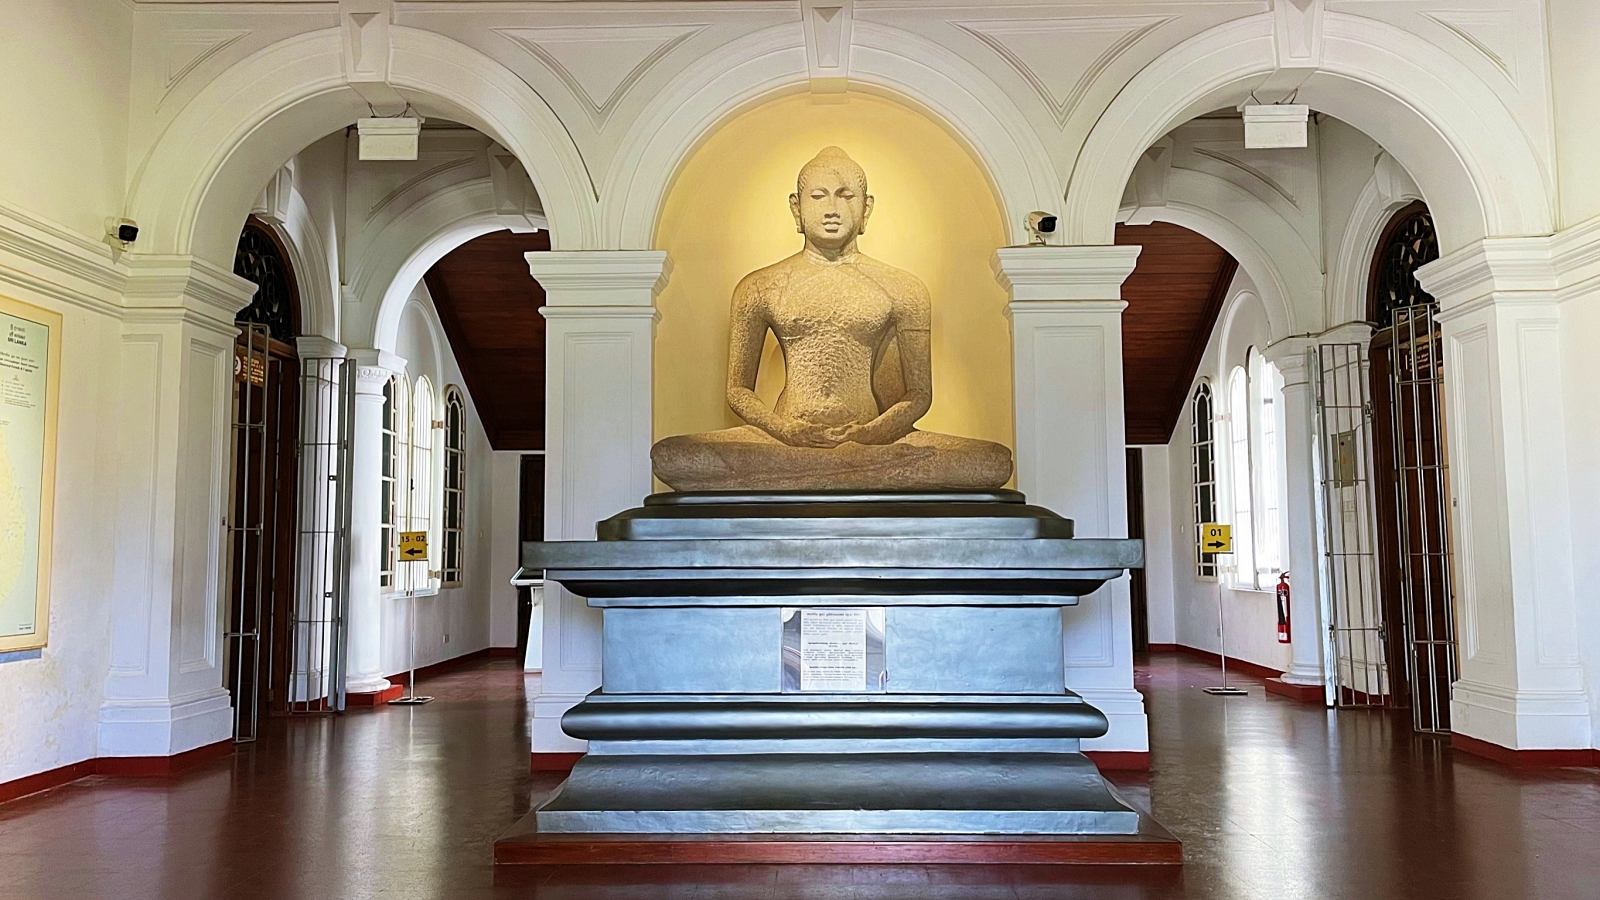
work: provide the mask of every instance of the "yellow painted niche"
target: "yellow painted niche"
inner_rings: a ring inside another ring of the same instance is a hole
[[[715,133],[689,160],[669,193],[658,228],[656,246],[667,251],[673,264],[670,282],[657,301],[661,316],[655,345],[654,438],[742,425],[725,404],[730,297],[743,275],[797,252],[802,245],[787,204],[800,167],[826,145],[839,145],[865,168],[876,205],[860,245],[865,253],[920,276],[930,289],[934,313],[932,339],[934,405],[919,427],[1014,445],[1009,331],[1003,314],[1008,297],[993,277],[989,259],[1006,238],[999,207],[976,161],[940,126],[907,107],[873,97],[851,94],[844,103],[819,104],[804,96],[778,100],[742,114]],[[782,386],[782,356],[770,334],[757,394],[772,404]]]

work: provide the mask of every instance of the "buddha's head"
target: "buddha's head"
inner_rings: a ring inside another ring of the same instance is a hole
[[[863,233],[873,206],[873,198],[867,192],[865,171],[840,148],[831,146],[822,150],[799,171],[796,193],[790,195],[790,204],[798,230],[806,236],[807,243],[817,250],[831,255],[847,248]]]

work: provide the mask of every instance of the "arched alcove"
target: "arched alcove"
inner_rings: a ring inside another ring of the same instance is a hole
[[[928,429],[1012,443],[1009,335],[1003,313],[1007,297],[990,272],[993,250],[1007,241],[1000,207],[978,162],[938,124],[912,109],[877,97],[851,95],[841,103],[817,104],[804,96],[780,99],[740,115],[708,138],[684,167],[664,205],[655,242],[673,261],[672,277],[656,301],[661,314],[655,346],[655,433],[660,436],[709,430],[737,424],[725,400],[729,298],[741,276],[798,252],[802,245],[787,203],[799,169],[826,145],[839,145],[864,166],[876,204],[861,244],[863,252],[915,274],[927,284],[933,301],[933,409],[922,422]],[[782,381],[782,356],[770,342],[757,391],[772,402]]]

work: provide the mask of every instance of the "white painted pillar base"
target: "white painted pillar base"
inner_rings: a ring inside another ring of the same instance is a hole
[[[659,315],[653,304],[669,273],[664,251],[552,251],[527,253],[530,272],[546,292],[546,401],[545,533],[549,540],[594,540],[596,522],[641,503],[653,488],[649,452],[653,440],[652,403],[654,326]],[[555,584],[547,584],[544,600],[541,692],[533,703],[532,746],[533,752],[581,752],[587,745],[560,730],[560,716],[601,685],[601,613]]]
[[[382,523],[383,391],[390,379],[405,368],[405,360],[385,351],[362,349],[349,351],[358,364],[353,431],[353,479],[351,489],[351,557],[347,624],[346,694],[378,694],[392,687],[382,670],[382,589],[379,583],[384,551]]]
[[[236,314],[254,296],[254,284],[193,257],[131,257],[119,365],[117,493],[110,664],[98,726],[98,756],[168,756],[229,739],[233,731],[224,650],[226,551],[223,528],[231,463],[230,426]]]
[[[1140,248],[1135,246],[1001,248],[992,260],[996,276],[1012,297],[1008,306],[1013,346],[1017,484],[1031,501],[1074,519],[1079,537],[1126,537],[1127,513],[1123,395],[1120,285],[1133,270]],[[1107,735],[1082,744],[1088,750],[1147,752],[1148,724],[1142,697],[1133,686],[1131,619],[1128,579],[1124,576],[1063,611],[1066,685],[1105,713],[1112,724]]]
[[[1549,238],[1504,238],[1482,241],[1419,269],[1418,280],[1439,300],[1443,335],[1450,462],[1461,678],[1454,686],[1451,711],[1454,732],[1514,749],[1590,748],[1593,734],[1578,628],[1578,605],[1573,572],[1571,514],[1558,283]]]
[[[1318,484],[1314,459],[1318,451],[1315,432],[1316,400],[1312,360],[1319,339],[1291,338],[1270,346],[1264,354],[1283,376],[1283,442],[1286,486],[1285,523],[1286,571],[1290,573],[1291,595],[1290,616],[1291,666],[1281,679],[1288,684],[1324,687],[1323,638],[1326,624],[1321,620],[1319,535],[1317,513]]]

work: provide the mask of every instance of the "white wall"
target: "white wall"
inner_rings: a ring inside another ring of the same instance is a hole
[[[1141,446],[1144,478],[1145,549],[1145,577],[1147,604],[1148,641],[1153,644],[1177,644],[1175,598],[1177,565],[1173,555],[1187,553],[1187,543],[1176,543],[1178,529],[1172,526],[1185,520],[1192,503],[1186,499],[1182,506],[1177,506],[1170,482],[1174,451],[1167,445]],[[1190,462],[1185,452],[1178,462],[1187,468]]]
[[[1193,546],[1192,405],[1187,404],[1167,450],[1168,528],[1172,549],[1170,557],[1175,643],[1219,653],[1218,583],[1196,578]],[[1271,341],[1265,314],[1249,277],[1242,272],[1235,278],[1200,367],[1199,376],[1210,378],[1219,413],[1227,409],[1227,376],[1235,366],[1245,365],[1247,351]],[[1279,671],[1287,671],[1291,658],[1290,645],[1276,643],[1276,601],[1273,592],[1234,588],[1224,583],[1220,591],[1228,655]],[[1226,422],[1217,421],[1219,479],[1226,481]],[[1226,486],[1219,494],[1219,517],[1226,522],[1231,516]],[[1157,490],[1159,473],[1147,469],[1147,496]],[[1153,519],[1147,525],[1147,533],[1158,526]],[[1147,502],[1147,516],[1154,514]]]
[[[402,315],[396,352],[407,361],[406,377],[412,381],[424,374],[430,381],[440,406],[446,386],[460,386],[467,400],[466,474],[467,478],[464,579],[460,587],[440,589],[436,594],[416,596],[415,666],[420,667],[491,647],[491,597],[503,576],[494,570],[495,519],[493,497],[492,449],[424,284],[418,283]],[[410,629],[409,597],[393,594],[382,599],[382,670],[391,675],[406,671],[409,665]]]
[[[127,167],[132,15],[128,5],[117,0],[77,0],[65,3],[5,0],[0,5],[0,122],[5,123],[0,141],[0,203],[10,204],[97,240],[104,233],[104,218],[122,214]]]
[[[490,556],[490,622],[491,646],[512,647],[517,646],[517,590],[508,582],[519,567],[520,551],[518,535],[521,490],[520,485],[521,451],[494,451],[490,458],[491,474],[490,502],[492,506],[492,518]]]

